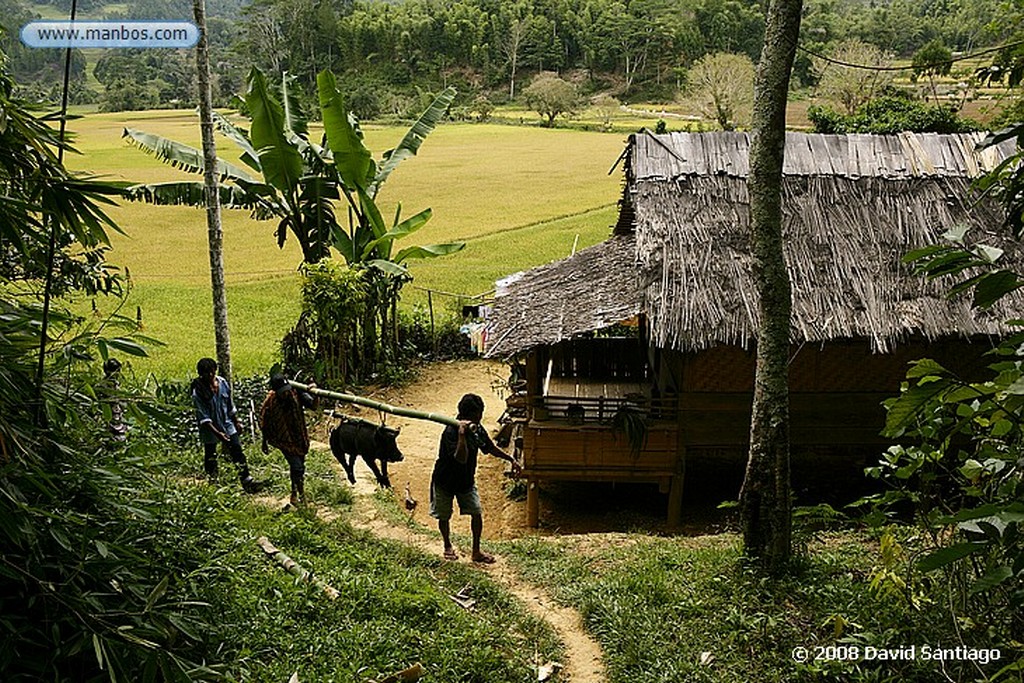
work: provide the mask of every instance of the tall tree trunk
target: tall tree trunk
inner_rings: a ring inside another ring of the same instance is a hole
[[[204,160],[204,179],[207,214],[209,253],[217,361],[222,375],[229,379],[232,373],[228,319],[223,259],[223,236],[219,198],[218,178],[216,173],[217,161],[212,113],[212,103],[207,32],[205,10],[205,0],[193,0],[194,17],[199,31],[199,39],[196,51],[196,60],[199,96],[200,122]]]
[[[781,569],[790,558],[792,505],[790,488],[788,363],[791,302],[791,288],[783,254],[781,191],[784,154],[786,102],[799,31],[802,0],[771,0],[767,16],[764,44],[756,76],[748,186],[751,210],[751,248],[760,322],[757,340],[757,357],[749,456],[740,502],[745,552],[748,557],[773,572]]]
[[[509,98],[510,100],[514,100],[515,96],[515,82],[517,67],[517,61],[518,55],[515,51],[512,56],[511,63]]]

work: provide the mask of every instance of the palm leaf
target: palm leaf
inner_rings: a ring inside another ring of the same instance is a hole
[[[171,165],[176,168],[192,173],[201,174],[204,169],[204,158],[202,152],[190,146],[153,134],[125,127],[121,136],[138,148]],[[217,166],[217,173],[221,180],[232,179],[241,179],[253,182],[253,178],[245,170],[218,159]]]
[[[345,107],[342,95],[337,88],[334,76],[330,71],[324,70],[317,77],[319,99],[328,146],[333,154],[334,162],[343,183],[352,192],[367,188],[373,173],[373,164],[371,154],[363,143],[361,134]]]
[[[124,234],[120,227],[104,212],[100,205],[115,205],[110,196],[123,196],[128,188],[128,183],[98,182],[92,178],[64,177],[51,179],[41,190],[35,200],[41,213],[56,219],[67,230],[85,247],[92,247],[102,244],[109,245],[106,229],[110,228],[119,233]]]
[[[379,168],[373,182],[371,195],[375,195],[383,183],[394,169],[405,159],[415,155],[425,139],[434,129],[439,121],[443,118],[456,94],[456,90],[450,86],[440,94],[423,113],[404,136],[398,146],[384,155],[385,159]]]
[[[242,149],[241,160],[248,166],[257,172],[262,173],[262,169],[257,155],[245,131],[235,126],[223,116],[215,111],[212,113],[214,123],[218,131],[233,141],[236,145]]]
[[[285,132],[285,118],[283,108],[269,92],[265,77],[258,69],[253,68],[249,77],[249,88],[246,94],[246,102],[252,118],[252,125],[250,133],[252,145],[256,150],[262,168],[265,181],[283,194],[289,202],[295,197],[296,189],[303,174],[302,158],[297,148],[288,141]]]

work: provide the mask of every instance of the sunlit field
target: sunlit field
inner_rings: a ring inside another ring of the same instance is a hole
[[[410,264],[415,280],[404,296],[407,308],[427,300],[422,287],[470,296],[491,290],[496,278],[559,258],[607,238],[615,219],[621,172],[608,173],[625,146],[624,134],[481,124],[446,124],[438,128],[424,144],[418,157],[407,161],[389,178],[380,195],[383,213],[391,217],[399,201],[406,216],[430,206],[434,219],[402,245],[465,241],[466,249],[449,257]],[[126,235],[113,235],[110,260],[130,273],[133,290],[125,310],[133,315],[140,306],[146,333],[168,343],[153,352],[153,359],[136,361],[135,370],[166,376],[187,376],[199,355],[213,355],[205,212],[187,207],[160,207],[129,203],[109,210]],[[275,359],[279,340],[299,313],[297,268],[302,258],[292,239],[280,250],[274,237],[275,223],[254,221],[245,211],[224,211],[225,257],[235,371],[246,375],[266,369]],[[120,137],[126,125],[199,146],[197,119],[191,112],[156,111],[124,114],[90,114],[71,123],[80,155],[69,157],[69,166],[112,180],[155,182],[191,177],[136,150]],[[406,132],[402,127],[366,126],[366,142],[377,158]],[[232,143],[221,140],[224,158],[237,160]],[[448,299],[439,297],[434,303],[443,309]]]

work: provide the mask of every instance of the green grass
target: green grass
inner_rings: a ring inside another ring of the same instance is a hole
[[[165,345],[149,349],[151,358],[129,360],[136,375],[153,373],[162,378],[179,378],[194,375],[195,361],[202,356],[215,356],[212,317],[212,303],[208,281],[197,278],[186,283],[168,280],[136,281],[121,313],[134,319],[141,308],[144,334],[162,341]],[[232,359],[237,373],[243,376],[264,373],[277,360],[279,341],[294,323],[299,311],[298,297],[299,287],[297,274],[228,285],[229,323],[232,333]],[[101,313],[108,312],[117,302],[99,298],[96,305]]]
[[[155,479],[167,498],[166,516],[155,522],[160,532],[182,540],[182,555],[195,554],[206,558],[202,567],[187,576],[175,577],[175,587],[209,603],[196,611],[217,629],[204,639],[205,651],[192,653],[222,663],[230,680],[285,681],[296,671],[302,681],[325,683],[375,679],[419,661],[434,681],[535,681],[535,658],[559,659],[561,648],[548,627],[532,616],[482,572],[373,537],[350,526],[346,520],[349,488],[330,470],[329,453],[312,451],[308,459],[308,493],[323,512],[332,508],[338,517],[327,522],[306,511],[284,512],[241,494],[239,486],[225,476],[222,487],[182,481],[182,473],[199,473],[198,451],[169,452],[160,468],[168,476]],[[329,600],[315,587],[299,583],[260,551],[254,540],[266,535],[279,549],[341,593],[337,600]],[[279,453],[264,455],[249,445],[250,462],[258,476],[274,478],[271,491],[282,495],[287,488],[287,469]],[[448,597],[468,585],[478,604],[471,612],[458,607]]]
[[[621,181],[619,174],[607,174],[624,147],[623,134],[481,124],[448,124],[437,128],[415,157],[393,174],[379,196],[384,214],[392,215],[399,200],[406,216],[430,206],[434,219],[400,246],[465,240],[467,249],[449,257],[410,264],[416,286],[470,295],[492,290],[495,279],[569,255],[575,241],[580,249],[606,239],[614,222]],[[170,378],[189,374],[197,356],[213,354],[205,212],[187,207],[158,207],[131,203],[111,208],[109,213],[126,234],[113,234],[110,261],[129,272],[134,286],[125,311],[141,308],[147,334],[167,343],[149,358],[134,361],[136,371]],[[224,212],[225,263],[235,371],[243,375],[261,372],[274,361],[280,338],[298,314],[296,269],[302,259],[293,239],[279,250],[273,235],[274,223],[253,221],[246,211]],[[151,111],[125,114],[89,114],[71,124],[79,154],[69,157],[69,167],[114,180],[153,182],[191,178],[130,146],[120,138],[123,126],[135,127],[199,146],[199,134],[194,114],[180,111]],[[399,142],[405,127],[365,126],[367,144],[377,156]],[[403,300],[406,307],[425,302],[424,293],[409,287]],[[222,140],[224,158],[237,159],[236,148]]]
[[[496,544],[528,579],[546,587],[562,602],[577,608],[605,651],[610,683],[691,681],[695,682],[882,681],[933,681],[943,679],[936,662],[856,662],[822,661],[798,664],[791,655],[795,647],[815,648],[838,644],[885,647],[929,643],[952,647],[960,642],[939,602],[912,608],[898,596],[876,594],[869,585],[873,565],[878,562],[878,550],[859,533],[828,533],[812,544],[812,553],[801,561],[798,573],[774,581],[742,568],[739,537],[729,534],[689,539],[662,539],[633,534],[608,542],[530,539]],[[954,680],[972,680],[976,672],[963,662],[945,664]],[[990,676],[1014,658],[1008,650],[1001,661],[984,668]],[[964,633],[968,641],[977,636]]]

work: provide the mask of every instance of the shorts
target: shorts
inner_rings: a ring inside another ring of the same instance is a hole
[[[445,521],[450,519],[453,513],[453,499],[457,499],[461,515],[482,515],[482,508],[478,491],[475,484],[470,490],[452,495],[432,482],[430,497],[430,515],[438,520]]]

